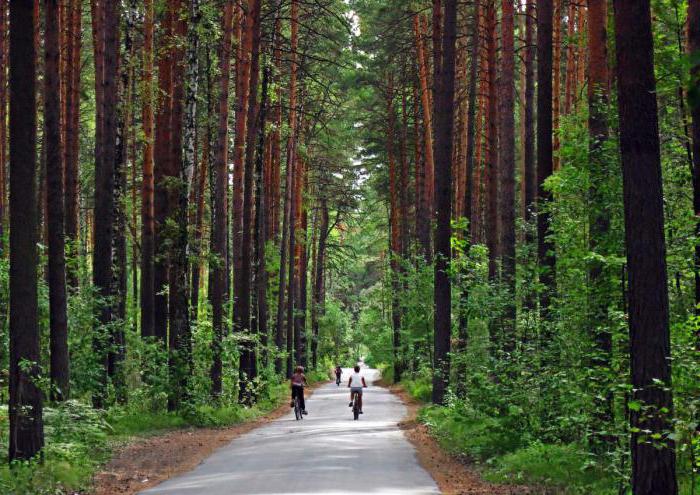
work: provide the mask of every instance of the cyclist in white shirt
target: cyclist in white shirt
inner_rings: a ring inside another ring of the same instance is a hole
[[[360,414],[362,414],[362,406],[363,388],[367,387],[364,377],[360,373],[360,366],[356,365],[354,368],[354,373],[352,373],[349,379],[348,383],[348,387],[351,388],[350,398],[350,402],[349,407],[353,407],[353,394],[358,392],[358,405],[360,410]]]

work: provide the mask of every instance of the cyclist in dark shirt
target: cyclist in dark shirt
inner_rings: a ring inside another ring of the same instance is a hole
[[[291,395],[291,400],[290,407],[294,407],[294,398],[297,397],[303,414],[308,414],[305,408],[304,387],[307,383],[304,373],[304,368],[301,366],[296,366],[295,372],[292,376],[290,381]]]
[[[337,365],[335,369],[336,380],[336,384],[340,385],[339,384],[341,379],[342,373],[342,369],[340,365]]]

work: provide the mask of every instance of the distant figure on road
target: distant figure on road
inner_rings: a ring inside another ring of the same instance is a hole
[[[352,373],[348,382],[348,387],[351,388],[349,408],[353,406],[353,394],[356,393],[358,394],[358,400],[359,404],[360,414],[363,414],[362,408],[363,406],[362,400],[363,394],[363,388],[367,387],[364,377],[360,373],[360,366],[356,365],[354,368],[354,373]]]
[[[336,384],[339,386],[341,379],[342,373],[342,369],[340,365],[337,365],[335,369],[336,380]]]
[[[291,400],[290,407],[294,407],[294,398],[297,397],[303,414],[308,414],[305,408],[304,388],[307,384],[306,378],[304,374],[304,368],[301,366],[297,366],[294,373],[291,378],[290,382],[291,392]]]

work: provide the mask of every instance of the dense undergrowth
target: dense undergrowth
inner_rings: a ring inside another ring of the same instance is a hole
[[[528,427],[528,414],[515,406],[499,414],[478,410],[468,401],[452,397],[446,406],[426,405],[420,409],[418,419],[427,426],[430,432],[447,452],[479,468],[485,479],[498,483],[521,484],[541,487],[549,493],[557,493],[570,495],[585,494],[608,495],[629,493],[622,479],[615,473],[606,469],[591,456],[590,450],[583,439],[566,442],[544,442],[536,438]],[[700,487],[699,479],[693,477],[688,456],[679,455],[679,462],[686,464],[679,479],[681,495],[697,494]],[[414,398],[422,402],[429,402],[431,385],[427,376],[418,379],[401,381],[401,385]],[[691,489],[694,480],[695,490]]]

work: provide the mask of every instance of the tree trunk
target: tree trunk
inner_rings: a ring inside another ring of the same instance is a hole
[[[320,200],[320,223],[318,229],[318,247],[316,251],[316,259],[314,263],[315,270],[314,272],[312,318],[312,360],[314,369],[317,369],[318,358],[319,319],[324,315],[325,304],[324,303],[324,280],[325,256],[327,240],[329,233],[329,215],[327,199],[323,196]]]
[[[34,1],[10,1],[9,70],[10,113],[10,274],[9,287],[10,292],[9,433],[9,461],[30,459],[40,452],[44,444],[42,405],[42,393],[38,386],[40,351],[37,291],[37,247],[36,158],[36,48],[34,42],[34,32],[37,20],[34,16]],[[27,361],[32,364],[28,367],[23,364]]]
[[[473,230],[474,226],[472,202],[473,179],[474,173],[476,125],[477,89],[480,37],[481,1],[476,0],[473,9],[471,29],[471,42],[470,63],[467,86],[467,110],[465,135],[466,143],[466,157],[465,184],[461,215],[469,222],[466,237],[465,250],[463,254],[466,260],[469,255],[471,245],[474,241]],[[469,328],[469,285],[466,279],[467,270],[465,265],[464,273],[465,279],[461,281],[460,294],[459,321],[459,329],[456,352],[464,352],[467,347]],[[462,398],[466,392],[465,382],[467,371],[467,365],[462,363],[457,371],[457,392]]]
[[[692,144],[693,168],[692,172],[693,182],[693,203],[696,220],[695,230],[696,238],[700,238],[700,102],[697,98],[694,102],[689,100],[692,122]],[[689,0],[688,5],[688,51],[695,56],[695,64],[691,66],[691,77],[695,88],[700,87],[700,40],[700,0]],[[694,275],[695,287],[694,298],[696,315],[700,315],[700,243],[696,243],[694,254]],[[700,334],[697,342],[700,349]]]
[[[293,370],[294,330],[294,306],[296,301],[295,292],[295,278],[294,274],[295,260],[295,230],[296,211],[295,186],[298,174],[299,165],[297,161],[297,143],[298,139],[297,132],[297,74],[298,22],[298,0],[291,0],[291,51],[289,117],[289,124],[290,130],[287,145],[287,169],[292,171],[292,175],[287,177],[289,206],[288,233],[289,244],[288,251],[288,282],[286,329],[286,340],[287,354],[286,367],[287,377],[291,376]],[[287,268],[282,263],[279,268],[283,270]]]
[[[620,132],[620,146],[623,180],[626,243],[629,289],[630,365],[634,400],[641,406],[631,410],[632,489],[635,495],[678,494],[676,476],[674,441],[665,437],[671,429],[672,408],[669,313],[664,232],[663,201],[651,19],[649,0],[630,2],[614,0],[616,50]],[[651,435],[659,435],[663,440],[652,440]]]
[[[255,316],[256,322],[255,330],[260,337],[262,350],[262,365],[267,368],[268,360],[268,317],[267,294],[268,277],[266,265],[266,245],[269,233],[267,227],[268,213],[267,202],[268,198],[265,186],[268,182],[268,172],[264,165],[264,151],[266,147],[265,136],[266,131],[265,126],[267,117],[268,87],[270,72],[269,64],[263,61],[264,71],[261,92],[261,101],[256,124],[256,131],[258,135],[256,160],[255,165],[256,172],[255,217],[255,276],[256,306],[257,312]]]
[[[501,261],[501,282],[508,292],[504,309],[504,317],[502,321],[503,348],[508,354],[515,349],[515,321],[516,317],[515,296],[515,287],[516,256],[515,249],[515,83],[514,8],[512,0],[502,0],[502,23],[501,27],[502,49],[499,100],[500,107],[499,112],[500,127],[499,132],[499,179],[498,210],[500,218],[499,227],[499,254]]]
[[[432,113],[428,83],[428,69],[425,55],[421,17],[417,13],[414,17],[414,32],[416,43],[417,58],[424,128],[424,154],[425,162],[423,166],[424,170],[423,190],[421,195],[422,201],[420,206],[422,220],[418,234],[418,238],[422,249],[422,253],[428,262],[432,261],[431,242],[431,221],[433,214],[432,187],[434,164],[433,135]]]
[[[402,315],[400,299],[400,266],[402,255],[400,216],[399,183],[396,164],[395,149],[395,112],[393,104],[394,94],[393,89],[393,75],[389,73],[387,91],[387,140],[386,147],[389,169],[389,179],[390,243],[390,273],[392,292],[392,303],[391,307],[392,317],[393,362],[394,382],[400,381],[402,372],[401,343],[401,319]],[[401,193],[405,194],[405,189],[401,189]]]
[[[174,37],[173,33],[175,22],[172,0],[168,0],[162,19],[159,43],[158,76],[158,108],[156,119],[154,156],[156,161],[154,171],[154,256],[154,335],[167,345],[168,303],[167,287],[168,281],[168,245],[165,228],[169,212],[169,192],[167,176],[172,176],[172,148],[173,134],[172,121],[174,82],[173,74],[174,66]]]
[[[93,266],[93,281],[97,294],[103,299],[99,306],[95,343],[95,352],[101,365],[99,387],[92,398],[96,408],[104,408],[106,395],[109,349],[113,335],[107,335],[107,326],[112,320],[112,309],[108,301],[112,295],[112,250],[114,213],[114,171],[117,160],[117,148],[119,40],[119,16],[116,0],[105,0],[100,6],[100,14],[104,19],[103,41],[104,53],[104,73],[101,79],[103,100],[101,157],[96,157],[95,180],[95,204]]]
[[[589,249],[600,256],[591,257],[589,271],[589,324],[596,349],[591,362],[598,373],[597,380],[593,381],[597,388],[594,393],[595,407],[594,431],[605,430],[610,427],[613,418],[611,389],[607,376],[612,350],[612,337],[608,315],[608,306],[614,298],[614,287],[610,285],[614,274],[602,259],[614,254],[609,248],[609,237],[610,221],[605,192],[609,187],[609,179],[615,173],[604,152],[604,147],[609,135],[607,118],[608,108],[607,13],[607,0],[589,0],[588,50],[589,70],[588,100],[589,110],[589,198],[590,224]],[[612,440],[610,435],[592,435],[592,446],[596,451]]]
[[[567,37],[568,41],[567,45],[566,58],[565,87],[564,112],[567,116],[572,110],[574,98],[576,81],[576,63],[575,22],[577,10],[576,2],[569,0],[569,5],[567,23]]]
[[[528,0],[526,7],[525,45],[524,63],[525,67],[525,89],[524,98],[525,102],[524,117],[524,141],[523,145],[524,175],[521,179],[524,183],[524,196],[525,220],[529,223],[533,222],[535,205],[537,197],[537,172],[535,160],[535,65],[537,49],[535,45],[535,35],[536,15],[535,0]],[[531,229],[527,229],[526,241],[532,242]]]
[[[496,0],[488,0],[486,8],[488,97],[487,128],[487,139],[488,145],[487,162],[485,166],[487,189],[486,193],[487,213],[486,243],[489,251],[489,279],[494,280],[497,273],[497,261],[499,253],[498,185],[498,158],[499,154],[498,131],[498,118],[499,98],[497,80],[497,33]]]
[[[126,323],[127,301],[127,242],[126,238],[127,226],[126,198],[127,184],[126,166],[129,146],[129,134],[134,106],[131,93],[132,59],[134,46],[133,39],[136,21],[136,9],[135,0],[131,0],[124,10],[125,25],[124,48],[124,59],[120,63],[117,102],[123,101],[118,108],[114,177],[112,260],[113,271],[112,288],[113,299],[112,318],[118,323],[113,326],[108,354],[108,375],[112,379],[116,400],[120,403],[125,403],[127,398],[126,383],[122,365],[126,357],[126,339],[124,329]]]
[[[173,133],[173,166],[177,167],[174,184],[170,193],[170,215],[176,228],[173,238],[170,260],[169,285],[169,319],[170,323],[169,340],[169,371],[170,381],[168,403],[169,410],[177,410],[189,396],[188,383],[193,371],[188,282],[188,233],[189,187],[196,162],[196,113],[198,82],[198,55],[199,37],[198,33],[200,18],[199,0],[190,0],[186,5],[180,0],[176,5],[178,15],[174,33],[178,40],[187,39],[187,50],[185,54],[179,46],[175,52],[175,68],[173,76],[174,85],[172,121]],[[185,95],[184,130],[184,157],[183,154],[183,91]],[[189,27],[182,14],[186,7],[188,13]]]
[[[553,82],[552,97],[552,109],[553,145],[553,170],[559,170],[560,164],[558,155],[560,144],[559,133],[560,111],[561,75],[561,10],[562,0],[553,0],[553,13],[552,38],[553,52],[552,75]]]
[[[245,189],[244,184],[245,178],[246,157],[245,148],[247,141],[247,126],[249,111],[250,93],[255,93],[258,89],[251,86],[251,69],[255,27],[253,17],[253,11],[259,0],[247,0],[247,5],[242,15],[242,35],[236,63],[236,97],[233,157],[232,234],[234,295],[233,293],[234,332],[238,334],[249,328],[249,291],[243,292],[245,286],[249,286],[250,269],[243,267],[246,248],[243,238],[244,234],[245,210]],[[248,312],[244,315],[245,310],[244,306],[248,307]],[[251,254],[248,248],[246,255]],[[242,352],[242,360],[246,353]]]
[[[281,168],[281,152],[280,147],[281,139],[282,117],[282,87],[281,80],[279,75],[282,70],[281,37],[281,20],[278,14],[275,20],[274,33],[275,39],[273,45],[274,49],[273,56],[275,66],[274,77],[274,84],[276,88],[276,101],[272,118],[273,124],[272,136],[269,144],[271,148],[270,157],[270,176],[269,174],[270,188],[269,202],[270,220],[268,225],[269,235],[269,239],[277,240],[279,230],[281,205],[282,206],[280,190]]]
[[[69,53],[67,58],[68,62],[68,88],[66,92],[67,100],[65,104],[66,112],[65,120],[66,124],[64,149],[65,187],[65,236],[74,244],[78,238],[79,206],[79,161],[80,101],[81,95],[80,91],[81,71],[81,38],[82,0],[70,0],[69,17],[71,21],[69,30],[67,34],[68,38]],[[77,284],[77,274],[71,273],[68,278],[71,285]]]
[[[423,198],[424,192],[425,170],[425,162],[423,158],[422,147],[423,146],[421,133],[420,114],[421,100],[419,94],[418,83],[415,77],[412,85],[413,93],[413,129],[414,151],[414,193],[415,235],[416,241],[420,244],[421,252],[425,251],[423,244],[419,237],[423,228],[423,223],[427,221],[428,213],[424,211],[424,203]]]
[[[436,115],[436,137],[435,148],[436,154],[435,187],[437,222],[435,237],[435,281],[434,290],[435,312],[435,326],[434,339],[436,368],[433,379],[432,401],[443,405],[449,380],[450,366],[451,310],[451,286],[450,275],[451,245],[451,166],[453,139],[454,112],[455,62],[456,28],[457,20],[457,0],[445,0],[444,30],[442,44],[442,64],[440,82],[435,103]]]
[[[250,385],[257,375],[257,361],[254,344],[255,340],[251,327],[251,271],[253,259],[252,229],[253,223],[253,192],[255,173],[255,145],[257,133],[256,119],[258,107],[257,95],[259,76],[259,58],[261,31],[260,24],[261,0],[250,0],[249,5],[245,47],[250,45],[249,92],[246,108],[248,114],[245,140],[246,148],[244,168],[244,189],[241,245],[239,249],[240,255],[240,265],[236,267],[235,278],[234,326],[237,332],[242,333],[244,338],[240,360],[240,375],[239,400],[250,405],[254,400]]]
[[[432,0],[432,43],[433,59],[432,102],[435,103],[440,83],[440,77],[442,66],[442,0]],[[434,122],[435,118],[430,120]],[[431,188],[433,187],[431,183]]]
[[[545,181],[553,173],[552,148],[552,12],[552,0],[537,0],[537,137],[537,193],[538,213],[537,218],[538,256],[540,271],[540,281],[543,286],[540,298],[540,310],[543,318],[548,319],[550,312],[550,302],[555,283],[555,260],[554,245],[547,237],[549,232],[550,216],[548,210],[551,194],[544,186]],[[545,340],[549,340],[545,335]]]
[[[203,261],[201,257],[203,246],[205,203],[205,197],[207,185],[207,178],[210,173],[210,160],[211,150],[210,145],[212,134],[212,120],[214,115],[211,73],[211,59],[208,47],[206,53],[206,65],[205,69],[206,79],[206,98],[207,106],[205,127],[203,131],[204,136],[202,145],[201,164],[197,175],[195,224],[194,237],[192,245],[193,255],[193,261],[191,267],[191,294],[190,298],[191,310],[190,320],[197,323],[199,311],[199,296]]]
[[[142,122],[144,138],[141,217],[142,217],[141,254],[141,288],[140,292],[141,314],[141,336],[146,337],[155,337],[154,316],[155,293],[154,282],[154,160],[153,134],[154,130],[153,93],[153,61],[154,9],[153,0],[145,0],[143,63],[142,98]]]
[[[7,194],[6,188],[7,176],[7,106],[8,102],[7,79],[7,69],[8,65],[7,54],[7,33],[8,29],[7,20],[9,2],[0,4],[0,87],[3,91],[0,91],[0,258],[5,256],[4,234],[5,230]],[[0,314],[4,322],[5,309]]]
[[[50,356],[51,396],[53,400],[64,400],[68,397],[69,387],[69,367],[64,235],[63,158],[61,137],[60,64],[60,37],[59,8],[57,0],[44,0],[45,27],[44,102],[44,145],[46,152],[47,173],[48,229],[49,300],[50,314]]]
[[[297,364],[306,368],[308,364],[307,361],[307,347],[306,324],[307,302],[308,260],[308,252],[307,248],[308,240],[308,212],[303,198],[308,187],[307,180],[307,167],[305,161],[300,164],[301,171],[299,196],[298,205],[299,217],[298,230],[299,234],[297,265],[297,297],[298,301],[297,308],[295,315],[295,331],[297,355]]]
[[[486,96],[488,92],[487,87],[488,82],[487,71],[487,50],[486,43],[480,43],[477,70],[486,76],[479,78],[477,103],[475,130],[476,138],[474,162],[474,169],[470,179],[473,185],[471,190],[472,196],[472,209],[470,235],[472,244],[483,244],[483,236],[484,211],[482,205],[483,173],[482,160],[484,144],[488,144],[484,129],[488,127],[488,114],[486,110],[487,102]],[[480,4],[479,13],[479,36],[480,40],[488,39],[484,4]]]
[[[213,200],[212,231],[212,254],[218,258],[210,264],[211,279],[210,296],[212,308],[213,342],[212,341],[213,355],[211,373],[211,394],[216,399],[222,395],[222,351],[224,331],[223,310],[226,282],[227,196],[228,172],[227,166],[228,132],[228,109],[231,54],[231,45],[233,34],[233,18],[234,4],[233,0],[227,0],[225,7],[223,21],[223,36],[220,52],[220,87],[218,109],[218,128],[214,163],[212,167],[214,196]]]

